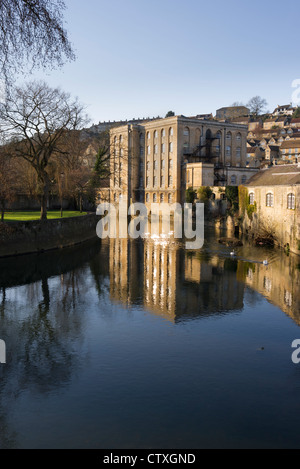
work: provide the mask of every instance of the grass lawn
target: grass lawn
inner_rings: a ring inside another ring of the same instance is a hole
[[[40,211],[18,211],[14,212],[5,212],[4,219],[4,221],[19,221],[36,220],[40,219]],[[66,218],[79,216],[86,215],[86,211],[81,213],[78,211],[63,211],[63,218]],[[54,219],[61,218],[61,215],[59,210],[57,211],[53,211],[51,210],[47,212],[47,218],[50,219]]]

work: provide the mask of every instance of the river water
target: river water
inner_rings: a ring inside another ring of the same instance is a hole
[[[206,228],[204,248],[197,251],[187,251],[182,243],[172,239],[118,240],[93,241],[71,249],[0,260],[0,338],[6,342],[6,364],[0,364],[0,448],[171,448],[300,448],[300,365],[292,361],[292,342],[300,337],[300,258],[278,250],[252,246],[246,242],[231,256],[231,248],[217,243],[218,233]]]

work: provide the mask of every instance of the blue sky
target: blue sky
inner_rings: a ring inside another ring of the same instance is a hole
[[[235,101],[247,102],[252,96],[259,95],[267,100],[269,110],[273,110],[278,104],[285,104],[292,101],[292,81],[300,77],[300,68],[298,47],[300,2],[296,0],[288,0],[284,2],[265,0],[246,2],[234,0],[221,1],[183,0],[154,0],[150,2],[134,0],[123,1],[119,0],[66,0],[67,9],[65,13],[66,27],[77,55],[76,61],[65,65],[61,70],[35,73],[34,77],[44,79],[51,85],[59,86],[77,96],[86,106],[92,122],[163,115],[170,110],[187,116],[202,113],[215,112],[217,108],[231,104]]]

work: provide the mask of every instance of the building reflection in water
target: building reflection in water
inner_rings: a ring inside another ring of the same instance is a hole
[[[141,304],[153,313],[158,314],[174,322],[184,318],[201,316],[210,314],[242,309],[244,286],[236,278],[237,262],[230,259],[220,259],[216,256],[203,260],[199,253],[185,251],[180,243],[162,238],[149,239],[138,241],[122,239],[110,239],[110,293],[113,300],[128,304]]]
[[[245,248],[240,258],[255,257],[253,262],[223,256],[212,250],[186,251],[181,243],[162,237],[149,238],[145,240],[117,239],[110,239],[110,257],[109,265],[110,275],[110,298],[127,305],[134,304],[142,305],[148,310],[175,322],[185,319],[230,312],[237,312],[243,309],[245,288],[249,287],[265,296],[270,302],[278,306],[300,325],[300,303],[299,294],[300,278],[299,261],[296,256],[288,257],[280,251],[275,251],[274,258],[266,268],[261,262],[263,252],[258,248],[255,252],[251,249]]]

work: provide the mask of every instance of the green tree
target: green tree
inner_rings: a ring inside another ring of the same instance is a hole
[[[186,191],[186,202],[189,203],[193,203],[196,197],[196,194],[193,188],[191,187],[189,187]]]
[[[175,113],[172,111],[168,111],[165,117],[166,118],[170,117],[175,116]]]
[[[225,195],[227,199],[230,203],[233,211],[234,212],[238,211],[239,205],[239,188],[236,186],[227,186],[225,190]]]
[[[298,106],[294,112],[292,116],[292,118],[300,118],[300,107]]]
[[[203,186],[198,189],[198,197],[201,202],[205,203],[209,202],[208,201],[211,197],[213,193],[212,189],[208,186]]]

